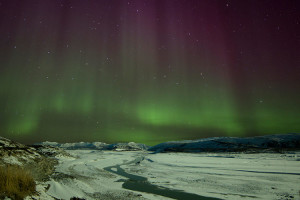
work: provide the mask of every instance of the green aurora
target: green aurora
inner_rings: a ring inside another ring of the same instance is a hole
[[[300,100],[299,91],[299,41],[295,38],[299,31],[299,25],[292,20],[295,16],[287,15],[294,6],[287,4],[282,11],[284,17],[271,19],[280,8],[279,5],[270,11],[270,19],[264,23],[259,13],[250,15],[258,27],[255,27],[242,12],[253,13],[253,7],[246,8],[241,3],[236,5],[241,11],[227,10],[224,2],[203,1],[204,6],[192,1],[182,7],[181,2],[157,1],[141,1],[131,1],[130,7],[125,1],[109,1],[101,4],[63,1],[62,5],[55,1],[44,1],[33,4],[14,1],[3,3],[1,7],[0,88],[0,135],[6,137],[27,143],[49,140],[58,142],[93,141],[115,142],[132,141],[151,145],[170,140],[193,139],[214,136],[246,136],[296,132],[300,132],[299,104]],[[243,27],[234,32],[237,15]],[[283,28],[276,32],[275,24]],[[191,12],[195,8],[198,12]]]

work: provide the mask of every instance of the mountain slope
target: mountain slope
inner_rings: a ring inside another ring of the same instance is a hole
[[[29,193],[26,194],[24,199],[28,200],[39,199],[54,199],[46,193],[48,185],[43,182],[48,180],[50,175],[54,172],[54,167],[59,163],[56,159],[46,156],[41,150],[50,149],[45,147],[37,149],[37,148],[12,141],[6,138],[0,137],[0,168],[6,170],[2,170],[2,174],[1,178],[5,181],[10,181],[8,186],[5,187],[13,187],[14,188],[13,192],[8,192],[6,188],[0,191],[0,199],[10,199],[6,197],[9,197],[13,199],[21,199],[20,194],[22,194],[22,191],[26,189],[26,184],[22,184],[24,180],[28,180],[32,177],[34,179],[35,185],[34,187],[36,191],[31,196],[27,196]],[[12,171],[12,173],[8,172]],[[13,186],[15,185],[19,187]]]
[[[42,156],[35,148],[24,145],[10,140],[2,137],[0,137],[0,163],[5,164],[12,164],[21,165],[29,163],[42,158]]]
[[[131,151],[146,150],[150,147],[146,146],[148,145],[136,143],[134,142],[122,143],[108,144],[100,142],[94,142],[90,143],[88,142],[68,143],[63,143],[51,142],[47,141],[45,142],[37,143],[34,145],[48,146],[57,147],[68,150],[90,149],[93,150],[107,150],[126,151]]]
[[[155,146],[149,148],[148,151],[163,152],[223,152],[246,151],[258,151],[267,150],[276,151],[287,150],[300,149],[300,134],[294,133],[296,134],[292,134],[271,135],[252,137],[241,138],[235,137],[218,137],[208,138],[196,140],[174,141],[162,143]]]

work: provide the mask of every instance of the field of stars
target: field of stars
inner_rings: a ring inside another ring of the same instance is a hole
[[[248,136],[285,133],[300,133],[300,125],[300,1],[232,0],[93,0],[0,0],[0,135],[25,143],[44,141],[70,142],[77,141],[127,142],[132,141],[151,145],[171,140],[194,139],[215,136]]]

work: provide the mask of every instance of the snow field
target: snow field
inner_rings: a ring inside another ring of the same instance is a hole
[[[270,153],[247,154],[241,153],[165,153],[151,154],[142,151],[138,152],[126,152],[87,150],[70,150],[69,153],[77,158],[63,157],[59,157],[60,164],[56,167],[57,175],[48,182],[51,186],[47,193],[53,197],[67,199],[74,196],[89,199],[108,199],[112,198],[133,199],[170,199],[161,196],[128,190],[121,188],[125,178],[105,171],[103,168],[120,164],[123,169],[128,173],[146,177],[150,183],[172,189],[177,189],[203,196],[214,197],[222,199],[283,199],[299,199],[300,181],[300,152],[284,153],[286,154]],[[141,156],[145,159],[138,163],[129,163],[134,159]]]

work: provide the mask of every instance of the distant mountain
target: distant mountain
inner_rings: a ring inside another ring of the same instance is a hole
[[[107,150],[111,150],[124,151],[133,151],[148,150],[149,148],[150,147],[144,144],[137,143],[131,142],[128,143],[121,143],[111,144],[106,147]]]
[[[148,149],[149,151],[160,152],[225,152],[248,151],[256,152],[267,151],[272,151],[291,150],[300,149],[300,133],[292,133],[290,134],[270,135],[262,136],[241,138],[235,137],[218,137],[208,138],[196,140],[174,141],[167,142],[159,144]]]
[[[47,142],[36,143],[35,145],[49,146],[62,148],[68,150],[90,149],[95,150],[108,150],[125,151],[129,151],[146,150],[150,147],[144,144],[134,143],[135,142],[124,143],[108,144],[100,142],[94,142],[90,143],[88,142],[68,143],[63,143],[51,142],[45,141]]]
[[[108,144],[100,142],[95,142],[91,143],[87,142],[69,143],[61,143],[53,142],[45,141],[47,142],[35,143],[35,145],[49,146],[62,148],[67,150],[84,149],[96,149],[101,150],[105,149],[105,148]]]
[[[300,149],[300,133],[289,133],[291,134],[268,135],[264,136],[248,137],[243,138],[239,137],[217,137],[207,138],[195,140],[173,141],[163,143],[150,147],[144,144],[136,143],[132,142],[126,143],[122,143],[108,144],[100,142],[95,142],[89,143],[90,142],[67,143],[47,142],[36,143],[35,145],[49,146],[56,147],[68,150],[84,149],[103,150],[128,151],[147,151],[145,150],[157,152],[235,152],[248,151],[253,152],[272,151],[291,150]]]

